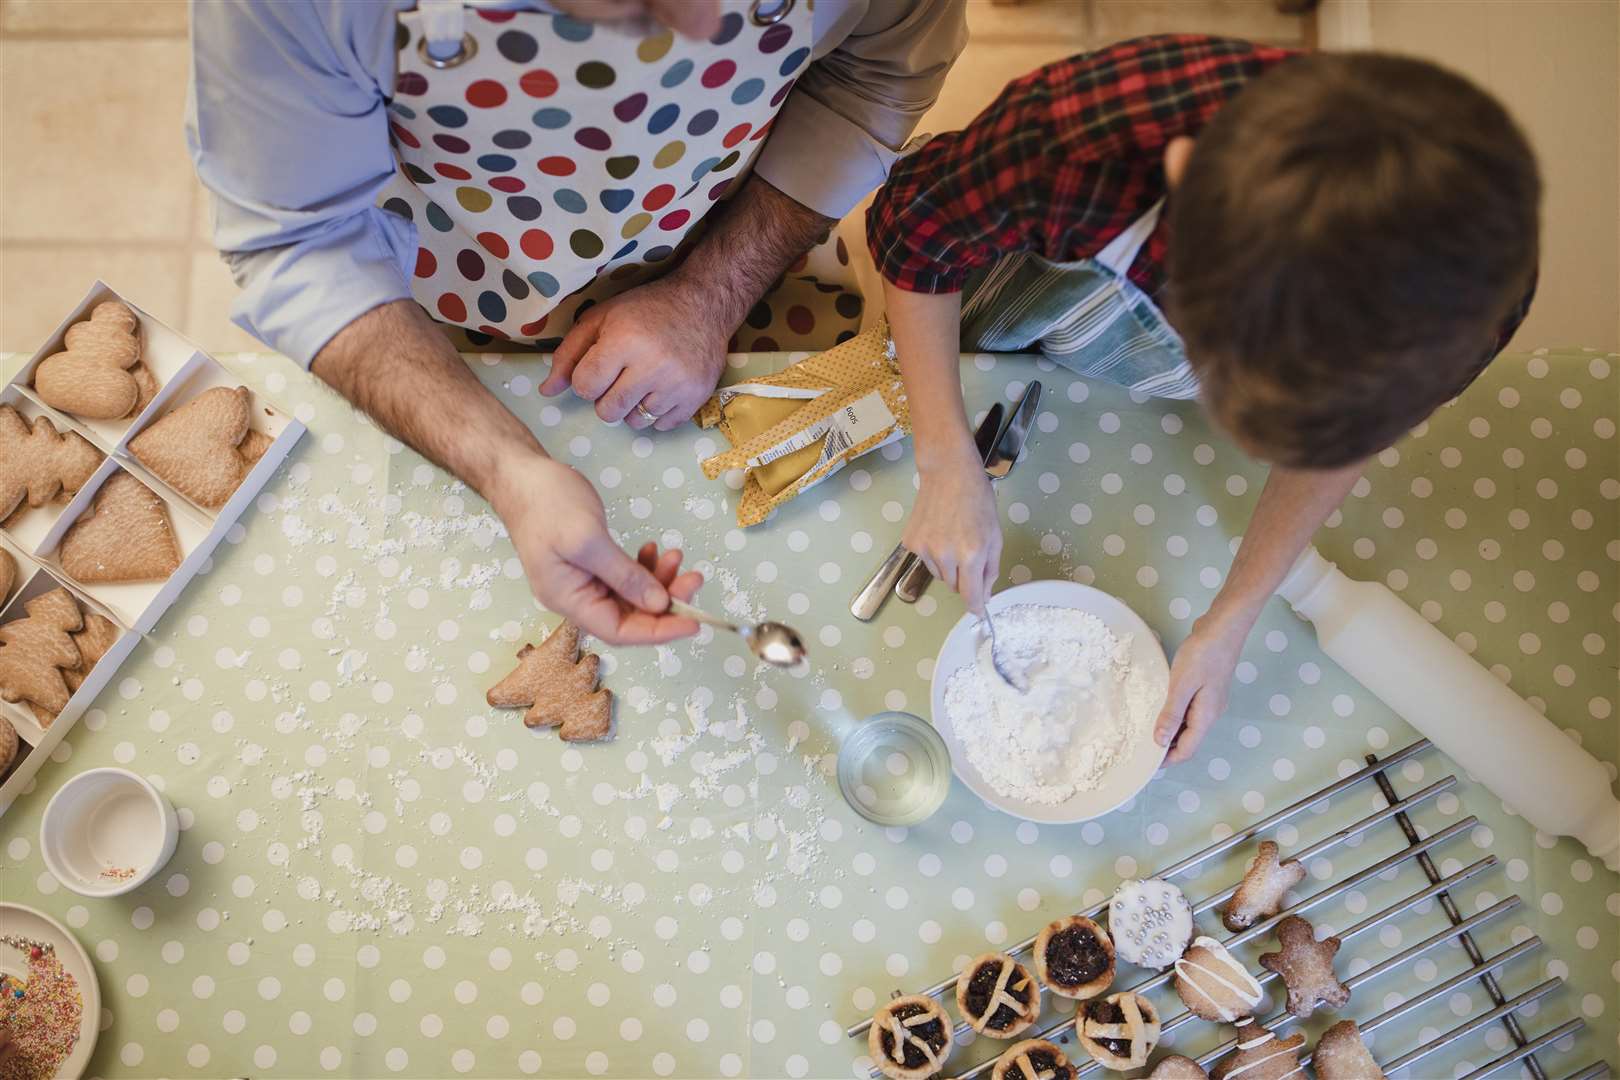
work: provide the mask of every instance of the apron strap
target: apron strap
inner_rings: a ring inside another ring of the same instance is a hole
[[[1111,241],[1093,258],[1119,275],[1124,276],[1140,250],[1157,225],[1166,201],[1162,197],[1151,208]]]

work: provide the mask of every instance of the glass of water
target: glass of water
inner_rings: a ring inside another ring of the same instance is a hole
[[[948,794],[952,775],[948,750],[937,729],[920,718],[909,713],[890,711],[878,713],[862,721],[842,739],[837,758],[837,775],[841,792],[848,803],[866,819],[883,826],[910,826],[925,820],[937,810]]]

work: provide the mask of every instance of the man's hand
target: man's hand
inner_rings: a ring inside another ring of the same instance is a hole
[[[596,413],[609,424],[623,420],[637,430],[654,425],[635,408],[639,404],[656,418],[656,430],[669,431],[690,419],[713,391],[724,368],[726,344],[732,328],[720,324],[713,304],[693,291],[684,278],[673,276],[647,283],[590,308],[575,323],[555,352],[550,373],[539,389],[543,395],[556,396],[571,386],[580,397],[596,402]]]
[[[922,559],[934,576],[961,594],[968,611],[981,615],[999,571],[1003,540],[998,518],[996,500],[980,460],[969,443],[967,455],[957,465],[923,475],[902,539],[903,545]]]
[[[1207,732],[1224,712],[1234,670],[1252,624],[1243,618],[1223,618],[1211,612],[1196,621],[1189,636],[1177,650],[1171,668],[1167,701],[1155,725],[1154,738],[1159,745],[1171,747],[1166,763],[1175,764],[1191,759]]]
[[[549,609],[566,616],[589,634],[609,644],[658,644],[697,633],[698,627],[694,621],[667,613],[670,594],[689,600],[703,581],[696,572],[679,573],[680,551],[658,552],[656,544],[646,544],[635,560],[620,549],[608,532],[602,502],[592,486],[574,469],[538,454],[511,463],[503,471],[490,501],[507,526],[536,597]]]

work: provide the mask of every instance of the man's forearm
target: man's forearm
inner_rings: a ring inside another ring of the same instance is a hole
[[[451,471],[492,502],[501,463],[513,454],[544,454],[535,436],[478,381],[443,333],[414,301],[400,300],[374,308],[345,327],[315,357],[311,370],[377,421],[381,427],[434,462]]]
[[[1252,623],[1316,531],[1342,502],[1364,470],[1365,461],[1330,471],[1272,467],[1223,587],[1211,607],[1211,615]]]
[[[972,435],[966,415],[960,380],[960,293],[932,294],[910,292],[884,282],[887,314],[909,405],[918,471],[925,475],[935,470],[977,465]]]
[[[763,297],[773,282],[795,261],[826,235],[836,222],[805,207],[756,175],[750,175],[737,195],[717,209],[705,234],[671,278],[695,285],[705,305],[712,305],[712,314],[728,335],[736,329],[755,303]]]

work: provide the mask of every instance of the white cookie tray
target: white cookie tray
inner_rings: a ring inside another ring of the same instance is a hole
[[[62,431],[73,430],[88,439],[105,458],[93,476],[70,501],[27,510],[8,528],[0,525],[0,543],[17,557],[19,589],[0,609],[0,625],[25,616],[25,601],[59,586],[68,588],[83,610],[101,613],[123,631],[52,724],[43,728],[25,705],[0,701],[0,714],[12,723],[21,739],[17,761],[0,775],[0,815],[20,796],[32,792],[36,773],[114,677],[120,664],[155,625],[253,501],[305,431],[304,425],[254,390],[251,426],[274,441],[222,508],[214,512],[194,504],[143,467],[126,449],[131,436],[211,387],[243,385],[232,374],[176,331],[103,282],[98,280],[68,317],[0,393],[0,403],[10,404],[28,419],[44,414]],[[87,421],[50,408],[31,388],[33,373],[42,359],[60,350],[68,327],[86,318],[95,305],[113,298],[126,304],[139,317],[143,359],[160,382],[155,398],[134,418],[116,421]],[[76,583],[64,573],[56,556],[59,542],[108,477],[120,469],[132,474],[163,499],[182,551],[182,563],[166,581],[109,585]]]

